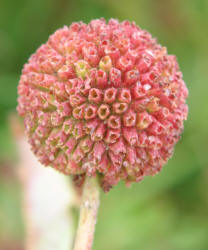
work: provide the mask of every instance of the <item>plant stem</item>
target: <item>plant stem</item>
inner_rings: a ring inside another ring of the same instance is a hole
[[[94,236],[95,226],[97,218],[97,213],[99,205],[99,188],[96,177],[90,177],[86,176],[86,177],[83,189],[82,200],[80,208],[80,214],[77,232],[76,235],[74,247],[74,250],[91,250],[92,248],[93,238]]]

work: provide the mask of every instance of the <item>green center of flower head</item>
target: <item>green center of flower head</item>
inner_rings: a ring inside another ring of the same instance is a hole
[[[87,75],[89,67],[89,65],[86,61],[82,60],[81,60],[75,63],[75,70],[78,78],[81,77],[79,78],[85,79]]]

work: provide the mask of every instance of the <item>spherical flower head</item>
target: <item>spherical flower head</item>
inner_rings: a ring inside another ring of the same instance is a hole
[[[43,165],[52,167],[68,175],[73,175],[78,182],[86,176],[100,175],[102,188],[107,191],[122,179],[128,184],[141,181],[144,176],[157,174],[170,157],[183,129],[183,122],[187,117],[188,108],[185,103],[188,93],[176,60],[175,56],[167,54],[166,48],[161,46],[148,32],[127,21],[120,23],[112,18],[107,24],[104,19],[98,19],[86,24],[79,22],[58,30],[32,55],[24,66],[18,88],[19,97],[18,102],[18,113],[24,117],[25,128],[33,151]]]

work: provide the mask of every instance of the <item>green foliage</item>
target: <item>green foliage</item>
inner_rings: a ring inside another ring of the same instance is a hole
[[[85,22],[98,17],[126,19],[133,20],[142,27],[150,31],[158,40],[162,44],[167,46],[169,53],[176,54],[190,93],[188,100],[190,111],[188,120],[185,124],[185,131],[173,157],[169,162],[160,175],[153,178],[149,177],[139,184],[135,184],[128,190],[121,184],[106,195],[102,195],[101,207],[98,220],[94,249],[105,250],[135,250],[139,249],[148,250],[208,250],[208,218],[207,214],[208,206],[208,197],[206,191],[208,187],[207,155],[208,141],[208,106],[207,95],[208,91],[207,76],[208,61],[207,57],[208,31],[207,27],[208,5],[208,0],[191,0],[187,1],[173,0],[127,0],[70,0],[38,0],[34,1],[30,0],[1,0],[0,7],[0,246],[2,241],[20,241],[23,234],[20,206],[20,190],[16,181],[10,181],[14,176],[6,180],[4,167],[1,163],[14,156],[14,150],[7,123],[7,115],[16,108],[16,90],[22,66],[41,43],[45,42],[50,34],[63,25],[68,25],[73,21],[83,20]],[[16,172],[11,167],[7,166],[11,173]]]

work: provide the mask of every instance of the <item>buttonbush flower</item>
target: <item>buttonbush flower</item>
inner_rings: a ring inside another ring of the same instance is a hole
[[[161,46],[147,31],[143,30],[133,22],[125,21],[121,23],[111,18],[108,23],[103,19],[98,19],[86,24],[79,22],[59,29],[32,55],[24,66],[18,88],[19,97],[18,102],[18,113],[23,116],[27,135],[33,151],[43,165],[52,167],[68,175],[73,175],[79,184],[82,178],[99,174],[103,190],[107,191],[121,180],[125,180],[127,184],[140,181],[146,176],[158,173],[171,156],[175,145],[179,139],[183,129],[183,123],[187,117],[188,109],[185,103],[188,93],[176,60],[175,56],[167,54],[166,48]]]

